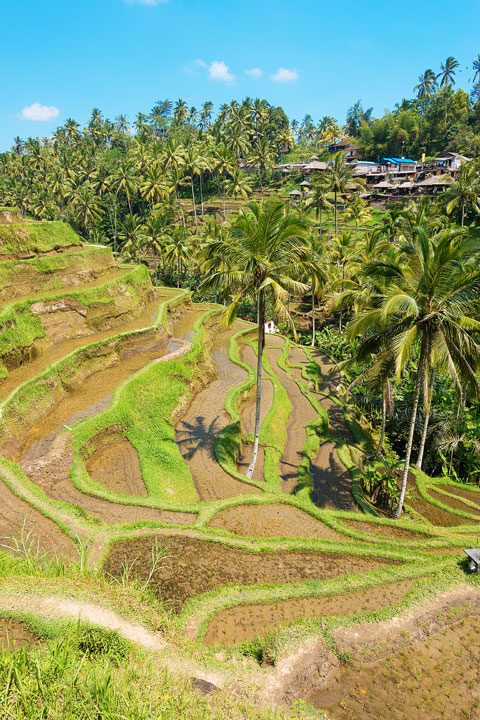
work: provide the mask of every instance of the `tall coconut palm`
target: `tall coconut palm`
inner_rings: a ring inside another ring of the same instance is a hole
[[[473,317],[480,290],[480,272],[476,267],[480,253],[480,242],[465,238],[460,229],[447,229],[431,235],[422,227],[418,227],[396,262],[372,261],[366,272],[377,286],[377,292],[371,307],[359,315],[349,328],[350,334],[363,336],[358,356],[374,353],[391,352],[395,359],[397,378],[401,377],[407,365],[413,362],[415,369],[415,383],[400,495],[395,517],[400,517],[404,503],[421,392],[428,385],[429,369],[433,365],[449,375],[460,388],[478,392],[479,387],[476,373],[480,365],[480,348],[473,334],[480,329],[480,323]]]
[[[472,79],[472,84],[475,85],[479,82],[480,82],[480,53],[478,53],[477,56],[473,62],[472,65],[473,74]]]
[[[348,205],[345,212],[345,216],[354,222],[355,226],[355,235],[357,239],[358,237],[359,225],[370,221],[372,217],[370,209],[365,201],[357,195]]]
[[[311,299],[311,326],[312,330],[311,335],[311,346],[314,347],[316,336],[316,300],[321,294],[324,289],[327,279],[325,256],[325,246],[322,237],[319,233],[317,227],[310,228],[307,238],[309,261],[305,269],[305,277],[310,287]]]
[[[73,190],[70,196],[70,206],[75,220],[82,229],[87,233],[91,224],[100,219],[103,214],[103,210],[95,193],[93,187],[86,183]]]
[[[419,76],[418,83],[414,89],[419,99],[424,100],[432,96],[435,92],[437,88],[437,76],[432,69],[427,69],[423,74]]]
[[[119,234],[119,238],[122,244],[122,251],[126,253],[131,257],[136,259],[143,253],[144,227],[141,219],[138,215],[132,214],[128,214],[125,218],[121,226]]]
[[[192,258],[192,246],[190,238],[187,234],[185,227],[178,226],[169,229],[165,234],[162,241],[165,253],[165,258],[175,270],[177,277],[177,287],[180,287],[182,278],[189,262]]]
[[[227,179],[225,183],[225,187],[227,194],[235,198],[241,198],[245,201],[252,192],[252,188],[248,181],[247,177],[240,168],[235,168],[230,178]]]
[[[456,72],[459,67],[459,62],[453,56],[449,56],[446,60],[445,63],[441,63],[441,68],[440,72],[437,76],[437,82],[440,78],[440,87],[445,87],[450,85],[454,85]]]
[[[362,186],[362,181],[358,178],[353,178],[353,167],[346,162],[346,154],[341,152],[335,154],[328,166],[325,174],[326,178],[330,185],[330,189],[334,196],[334,220],[335,236],[338,236],[338,196],[346,194],[349,189],[353,186],[360,189]]]
[[[306,291],[308,286],[298,280],[301,266],[308,266],[309,254],[306,238],[308,225],[303,219],[289,211],[282,202],[271,200],[260,203],[250,202],[245,210],[240,212],[228,234],[220,234],[207,241],[203,255],[203,269],[207,274],[206,283],[234,293],[226,315],[229,324],[234,320],[239,303],[247,297],[254,297],[257,305],[258,341],[255,426],[252,458],[246,473],[248,477],[252,477],[258,455],[262,393],[262,364],[265,341],[265,317],[266,299],[270,297],[278,314],[291,322],[288,306],[289,294],[299,295]]]
[[[320,238],[323,234],[323,212],[328,211],[333,209],[333,204],[331,201],[331,195],[330,186],[327,178],[322,174],[315,177],[311,185],[311,195],[307,198],[306,207],[314,210],[316,216],[319,221]]]

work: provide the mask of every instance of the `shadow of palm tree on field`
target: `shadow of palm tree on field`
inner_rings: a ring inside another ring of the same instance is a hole
[[[198,416],[194,422],[188,422],[184,421],[180,423],[176,433],[176,441],[180,448],[183,456],[190,461],[200,450],[208,450],[213,456],[215,444],[218,438],[219,430],[218,426],[219,420],[218,416],[208,424],[204,416]]]

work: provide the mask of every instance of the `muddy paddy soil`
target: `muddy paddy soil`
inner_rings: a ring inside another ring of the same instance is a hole
[[[78,491],[73,485],[70,478],[70,469],[73,459],[69,433],[63,428],[80,419],[96,413],[108,406],[113,392],[121,383],[153,360],[163,357],[168,348],[164,340],[147,340],[144,336],[138,338],[138,348],[132,348],[122,357],[116,356],[116,363],[91,375],[64,397],[50,413],[42,419],[41,423],[30,428],[25,434],[23,450],[15,458],[30,479],[44,489],[50,497],[73,504],[107,523],[122,524],[142,520],[149,520],[178,524],[192,524],[196,519],[196,514],[165,511],[137,506],[116,504]],[[117,489],[123,484],[123,491],[140,489],[139,495],[146,495],[138,457],[134,448],[126,440],[122,444],[124,453],[120,458],[110,449],[91,460],[98,479],[102,478],[108,488]],[[195,312],[182,319],[182,327],[191,326],[196,318]],[[123,475],[114,475],[120,469]],[[159,306],[156,300],[155,310]]]
[[[134,505],[114,503],[86,493],[81,492],[75,488],[70,479],[70,469],[73,459],[73,454],[70,442],[70,436],[68,432],[53,433],[38,441],[31,446],[19,463],[29,479],[41,487],[50,498],[67,502],[80,508],[90,515],[99,519],[108,524],[125,524],[137,521],[153,521],[183,525],[192,524],[196,519],[196,514],[168,511]]]
[[[480,521],[480,507],[477,509],[464,503],[461,498],[457,498],[445,495],[437,492],[430,486],[428,489],[428,494],[435,499],[443,504],[456,510],[469,513],[475,517]],[[472,519],[471,523],[475,523],[475,519]]]
[[[243,605],[223,610],[214,615],[208,626],[204,641],[208,645],[233,645],[252,640],[256,637],[264,637],[267,633],[292,623],[310,619],[317,620],[327,617],[352,616],[359,613],[374,612],[397,605],[413,587],[413,581],[408,580],[359,591],[348,592],[337,595],[286,600],[270,603]]]
[[[337,541],[349,541],[347,538],[298,508],[286,505],[263,505],[249,505],[232,507],[218,513],[210,523],[210,527],[218,528],[239,535],[254,537],[301,537],[316,538]]]
[[[23,623],[12,619],[0,619],[0,653],[5,653],[14,652],[23,648],[29,649],[37,644],[38,640],[34,633]]]
[[[420,496],[418,490],[415,489],[412,493],[407,494],[406,503],[433,525],[444,527],[453,527],[463,525],[471,525],[475,524],[475,520],[471,517],[470,519],[451,513],[423,500]]]
[[[469,490],[455,487],[447,485],[443,485],[439,484],[438,487],[443,490],[453,495],[455,495],[468,500],[477,504],[480,511],[480,491]]]
[[[427,535],[404,528],[370,523],[367,521],[360,521],[346,519],[342,519],[342,523],[348,527],[373,535],[377,535],[385,537],[390,537],[408,540],[426,539]]]
[[[480,665],[480,602],[452,604],[438,614],[430,611],[405,623],[400,618],[377,625],[364,625],[337,631],[336,636],[339,650],[351,655],[351,662],[341,664],[335,659],[335,666],[323,677],[312,678],[314,686],[304,695],[305,699],[326,712],[330,720],[363,720],[368,717],[374,720],[454,720],[478,720],[480,716],[480,693],[478,687],[478,669]]]
[[[393,565],[392,561],[376,558],[297,551],[284,551],[264,553],[254,553],[212,542],[189,537],[168,536],[158,534],[157,538],[159,546],[165,549],[166,557],[154,572],[151,585],[158,597],[174,610],[178,612],[189,598],[227,584],[285,583],[313,579],[328,579],[347,573],[360,573]],[[105,571],[116,577],[121,576],[124,565],[134,563],[133,574],[145,582],[151,570],[151,556],[154,539],[150,537],[122,541],[114,545],[105,563]]]
[[[87,472],[92,479],[108,488],[114,492],[134,496],[144,496],[148,495],[142,476],[140,462],[137,451],[127,439],[120,437],[112,440],[96,451],[86,462]]]
[[[247,436],[253,435],[255,427],[256,393],[256,383],[248,392],[241,404],[240,411],[242,432]],[[273,385],[267,377],[263,376],[262,381],[262,393],[261,414],[260,419],[262,425],[273,404],[274,392]],[[253,444],[249,443],[244,443],[241,449],[237,466],[239,471],[243,473],[247,471],[251,459],[253,448]],[[242,344],[239,351],[241,359],[255,369],[257,359],[253,350],[249,345]],[[260,446],[258,452],[257,460],[253,476],[254,480],[264,481],[264,459],[265,461],[264,449]]]
[[[13,302],[18,303],[39,299],[52,295],[66,296],[70,293],[90,289],[119,278],[125,274],[125,268],[110,268],[102,268],[98,271],[90,270],[79,273],[65,273],[63,277],[55,274],[49,275],[44,278],[38,278],[39,286],[32,291],[28,284],[11,286],[5,289],[0,289],[0,309]],[[51,276],[51,284],[47,283]]]
[[[289,374],[279,367],[278,361],[282,353],[283,342],[281,338],[268,336],[266,340],[266,352],[273,371],[279,378],[288,395],[291,405],[291,412],[287,426],[287,442],[280,463],[280,475],[282,479],[284,492],[292,493],[298,485],[298,469],[304,457],[303,451],[307,438],[306,425],[316,418],[316,413],[312,405]]]
[[[86,345],[100,342],[106,340],[116,333],[124,333],[146,328],[152,325],[160,303],[171,295],[163,296],[160,292],[155,299],[147,303],[139,315],[134,319],[124,322],[113,331],[112,328],[106,329],[53,345],[41,340],[39,344],[39,354],[27,363],[9,371],[8,377],[0,385],[0,400],[7,398],[19,385],[34,377],[70,353]]]
[[[212,355],[212,362],[216,376],[195,395],[176,425],[176,441],[183,456],[189,466],[199,496],[202,501],[223,499],[240,495],[256,494],[262,492],[257,488],[234,478],[224,471],[217,461],[215,455],[215,443],[219,433],[231,421],[224,408],[224,401],[229,390],[245,379],[245,371],[230,360],[228,349],[230,335],[244,326],[237,322],[232,330],[220,324],[214,332]]]
[[[21,500],[0,480],[0,550],[9,550],[15,553],[22,551],[23,544],[36,554],[37,550],[40,555],[47,554],[51,557],[57,557],[63,559],[78,559],[78,554],[74,542],[53,522]]]

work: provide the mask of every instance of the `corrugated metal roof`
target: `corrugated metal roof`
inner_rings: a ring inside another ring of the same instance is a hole
[[[407,163],[416,164],[416,161],[411,159],[405,158],[389,158],[385,157],[381,159],[384,160],[382,161],[389,162],[394,164]]]

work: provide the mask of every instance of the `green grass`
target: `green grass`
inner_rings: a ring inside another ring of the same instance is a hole
[[[67,254],[61,253],[53,255],[39,256],[31,259],[2,261],[0,265],[0,291],[6,292],[11,285],[26,284],[32,286],[33,290],[47,288],[44,292],[62,289],[60,274],[66,270],[69,276],[85,270],[100,270],[109,268],[114,266],[112,253],[110,248],[98,246],[86,246],[77,252],[71,252]]]
[[[72,469],[72,479],[75,485],[84,491],[97,492],[103,490],[88,477],[83,460],[87,443],[99,433],[113,426],[121,428],[122,434],[136,447],[140,459],[142,474],[149,496],[168,504],[192,504],[199,500],[188,465],[182,456],[176,443],[172,417],[175,411],[188,397],[198,364],[207,362],[209,341],[206,324],[216,313],[220,312],[220,308],[205,313],[194,325],[195,334],[191,350],[185,355],[175,360],[151,364],[117,389],[113,402],[107,410],[76,425],[73,429],[73,444],[75,457]],[[108,493],[109,498],[115,498],[125,502],[126,498]]]
[[[82,244],[82,240],[67,223],[59,222],[49,222],[45,221],[32,223],[26,222],[0,225],[0,256],[8,256],[12,255],[19,256],[47,252],[57,249],[62,249]]]

